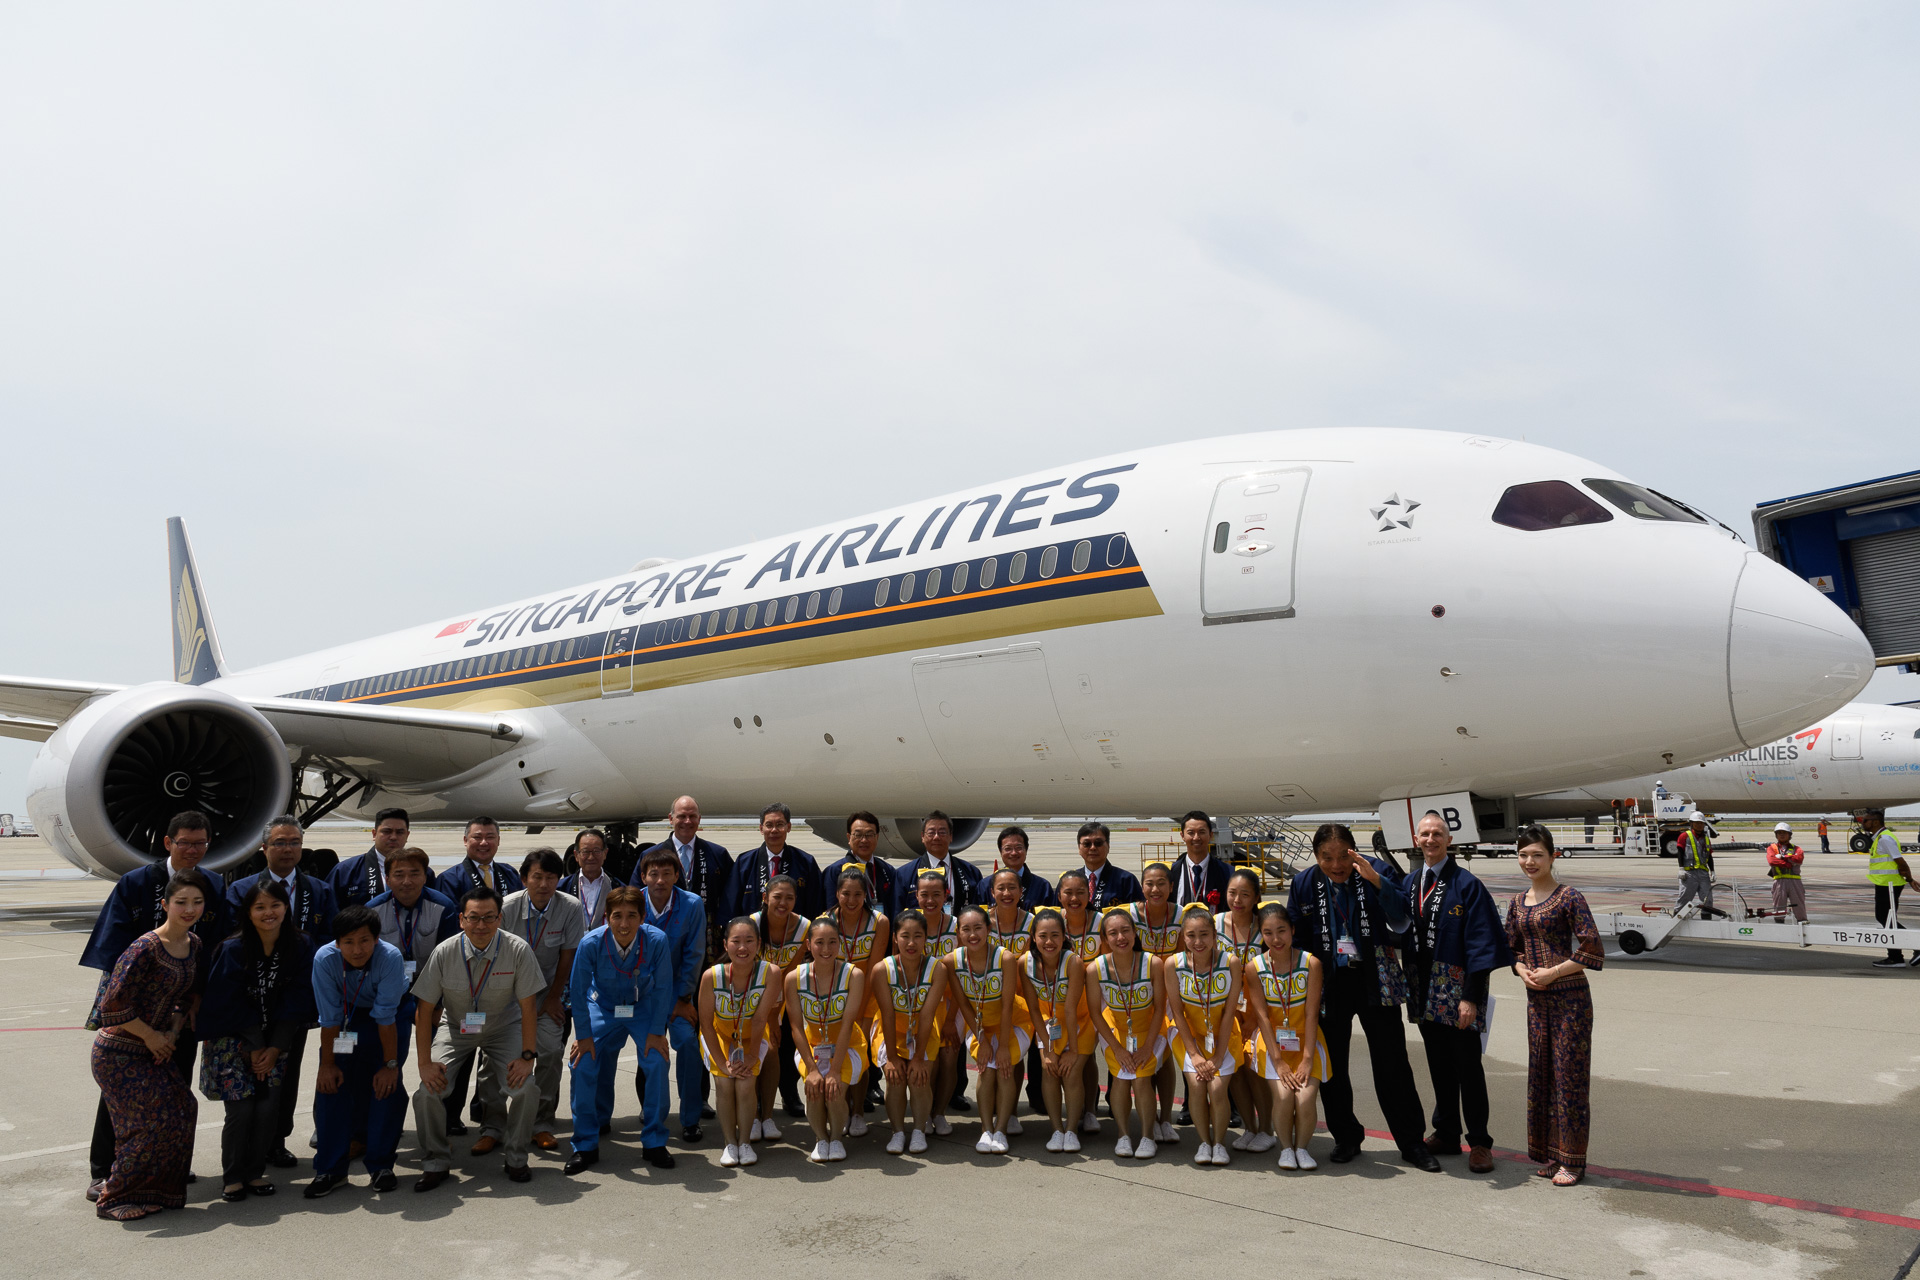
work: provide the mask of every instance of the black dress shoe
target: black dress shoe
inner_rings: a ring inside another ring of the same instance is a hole
[[[198,1182],[198,1175],[189,1171],[184,1180],[188,1184],[192,1184]]]
[[[1192,1115],[1190,1110],[1183,1107],[1176,1115],[1175,1123],[1180,1126],[1191,1127],[1194,1123]]]
[[[397,1177],[391,1169],[381,1171],[374,1176],[370,1184],[370,1189],[376,1192],[389,1192],[395,1190],[397,1186]]]
[[[234,1189],[222,1188],[221,1199],[228,1203],[238,1203],[248,1199],[247,1188],[243,1185]]]
[[[703,1105],[701,1115],[702,1120],[715,1118],[716,1113],[711,1106]]]
[[[798,1098],[787,1100],[784,1104],[784,1110],[787,1115],[794,1118],[805,1118],[806,1114],[805,1106]]]
[[[346,1184],[348,1180],[345,1175],[333,1175],[321,1174],[312,1179],[303,1191],[303,1197],[310,1200],[322,1198],[341,1185]]]
[[[1434,1155],[1423,1146],[1402,1153],[1403,1161],[1412,1166],[1427,1172],[1441,1172],[1441,1165]]]
[[[457,1119],[450,1119],[447,1126],[447,1133],[451,1136],[466,1136],[470,1131],[468,1125]]]
[[[446,1181],[450,1174],[446,1171],[428,1171],[422,1173],[416,1180],[413,1188],[415,1192],[425,1192],[435,1189]]]
[[[704,1134],[702,1126],[698,1124],[683,1126],[682,1135],[682,1140],[690,1144],[703,1142]]]
[[[599,1163],[600,1155],[598,1148],[581,1151],[576,1151],[563,1166],[563,1173],[568,1176],[574,1176]]]
[[[643,1147],[642,1154],[647,1163],[657,1168],[670,1169],[675,1167],[675,1160],[671,1152],[664,1146],[657,1147]]]
[[[525,1165],[518,1166],[508,1165],[504,1167],[506,1175],[510,1181],[517,1183],[525,1183],[531,1181],[531,1171],[529,1166]]]
[[[283,1145],[268,1157],[268,1162],[271,1166],[284,1169],[297,1167],[299,1160],[289,1149]]]
[[[249,1183],[246,1187],[250,1195],[257,1197],[269,1197],[277,1194],[277,1186],[271,1182]]]
[[[599,1129],[600,1136],[605,1136],[610,1134],[612,1130],[612,1125],[610,1120],[602,1123]]]
[[[949,1104],[949,1109],[958,1112],[969,1112],[973,1109],[963,1091],[956,1091]]]
[[[1356,1144],[1337,1143],[1328,1158],[1334,1163],[1341,1164],[1353,1161],[1360,1152],[1360,1147]]]

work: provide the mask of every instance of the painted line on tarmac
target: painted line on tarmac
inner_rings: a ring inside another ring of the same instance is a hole
[[[1725,1198],[1847,1218],[1920,1231],[1920,1218],[1721,1186],[1701,1181],[1588,1164],[1587,1172],[1598,1177],[1672,1190],[1680,1190],[1711,1197]],[[1531,1165],[1536,1163],[1524,1152],[1495,1148],[1492,1153],[1498,1158]],[[1390,1132],[1367,1129],[1367,1136],[1389,1142],[1394,1141]],[[1318,1127],[1322,1133],[1327,1130],[1323,1121]]]
[[[5,1163],[86,1150],[92,1146],[91,1141],[0,1155],[0,1163]],[[195,1125],[196,1131],[223,1127],[224,1120]]]

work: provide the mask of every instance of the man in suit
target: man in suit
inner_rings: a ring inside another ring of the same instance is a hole
[[[915,899],[917,880],[923,871],[932,870],[943,874],[948,882],[950,910],[956,912],[966,905],[983,905],[982,874],[975,864],[950,854],[952,835],[952,819],[942,811],[934,810],[923,819],[921,837],[925,851],[897,872],[896,895],[902,901]]]
[[[1196,810],[1186,813],[1181,820],[1181,836],[1187,851],[1174,868],[1174,903],[1181,906],[1191,903],[1204,903],[1217,913],[1225,908],[1225,888],[1232,868],[1213,852],[1215,841],[1212,822],[1206,813]]]
[[[366,852],[340,863],[327,878],[337,908],[353,905],[364,905],[387,891],[384,874],[386,861],[406,846],[410,831],[410,820],[407,810],[400,808],[386,808],[375,815],[372,847]]]
[[[520,876],[509,866],[495,863],[500,841],[498,823],[490,817],[472,817],[466,825],[463,841],[466,855],[462,862],[442,873],[432,886],[453,902],[459,903],[467,892],[478,887],[490,888],[502,899],[525,888]]]
[[[1089,909],[1096,914],[1109,907],[1142,901],[1143,895],[1138,878],[1110,861],[1110,829],[1105,823],[1091,821],[1083,824],[1077,831],[1077,846],[1089,879]]]
[[[717,963],[720,957],[720,936],[724,928],[734,861],[727,849],[699,836],[702,817],[698,802],[691,795],[677,798],[670,809],[671,834],[667,840],[642,852],[640,865],[644,866],[645,855],[657,849],[673,852],[681,864],[681,874],[676,888],[698,896],[703,903],[708,933],[704,954],[705,964]],[[636,887],[643,887],[640,868],[636,867],[631,883]]]
[[[285,925],[306,935],[316,949],[332,942],[332,921],[335,911],[332,891],[326,883],[298,870],[304,839],[303,830],[294,815],[280,815],[269,824],[264,843],[266,871],[234,882],[227,890],[229,920],[239,918],[242,903],[255,884],[271,879],[280,884],[290,903]],[[307,1041],[307,1030],[303,1028],[282,1060],[286,1066],[281,1094],[280,1119],[281,1146],[269,1158],[274,1167],[293,1168],[298,1161],[284,1143],[293,1130],[300,1077]]]
[[[197,870],[210,882],[213,892],[192,931],[201,939],[200,960],[203,978],[216,946],[230,933],[222,876],[198,868],[210,845],[210,820],[201,812],[190,810],[172,816],[162,842],[167,857],[120,877],[99,913],[78,963],[101,971],[100,990],[129,944],[165,921],[163,891],[168,880],[182,871]],[[101,1184],[110,1174],[116,1148],[110,1118],[103,1097],[97,1111],[91,1146],[89,1200],[97,1200]],[[194,1082],[195,1038],[183,1034],[176,1043],[174,1064],[191,1086]],[[88,1026],[98,1026],[97,1008],[88,1018]]]
[[[605,832],[591,828],[578,833],[573,851],[578,870],[565,876],[559,884],[559,891],[571,895],[580,901],[586,920],[586,930],[590,931],[605,923],[606,895],[611,888],[618,886],[619,882],[605,870],[609,849]]]
[[[999,868],[1014,870],[1019,877],[1022,888],[1022,909],[1030,912],[1039,906],[1058,906],[1058,900],[1053,886],[1028,868],[1029,836],[1023,827],[1012,825],[1002,829],[997,838]],[[1037,1088],[1037,1082],[1030,1071],[1028,1080]]]
[[[824,912],[826,899],[818,861],[810,854],[787,843],[791,830],[791,811],[785,804],[776,802],[766,806],[759,819],[763,845],[743,855],[734,863],[726,895],[726,919],[761,910],[767,884],[777,875],[792,876],[799,885],[797,911],[810,919]]]
[[[829,866],[825,874],[825,891],[830,902],[836,899],[840,874],[850,868],[864,872],[872,888],[872,908],[881,911],[890,921],[899,909],[895,868],[876,856],[880,830],[879,819],[865,810],[852,813],[847,822],[848,854]]]

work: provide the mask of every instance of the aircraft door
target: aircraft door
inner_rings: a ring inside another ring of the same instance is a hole
[[[1861,741],[1861,721],[1856,718],[1839,718],[1833,722],[1830,743],[1831,758],[1835,760],[1858,760],[1862,758]]]
[[[1302,466],[1246,473],[1218,483],[1210,511],[1201,584],[1204,625],[1294,617],[1296,546],[1310,470]]]
[[[635,627],[629,626],[609,633],[601,667],[602,697],[627,695],[632,692]]]

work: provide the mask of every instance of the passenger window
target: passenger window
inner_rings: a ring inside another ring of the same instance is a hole
[[[1127,537],[1123,535],[1114,535],[1109,539],[1106,551],[1106,563],[1109,568],[1116,568],[1122,566],[1126,559],[1128,550]]]
[[[983,562],[980,571],[980,586],[983,590],[991,588],[994,584],[997,574],[997,558],[991,556]]]
[[[874,599],[874,607],[883,607],[888,603],[891,585],[891,579],[881,579],[876,585]]]
[[[577,638],[567,640],[564,645],[564,658],[569,661],[574,657],[576,648],[578,642]]]
[[[744,624],[745,629],[750,630],[755,628],[759,609],[759,602],[753,602],[747,608]]]
[[[656,625],[654,643],[656,646],[665,642],[667,630],[667,625],[664,621]]]
[[[929,598],[940,595],[942,574],[938,567],[927,572],[925,586],[924,595]]]
[[[805,611],[806,618],[811,619],[816,618],[821,601],[820,593],[816,591],[810,594],[807,600]]]
[[[1559,479],[1511,486],[1504,492],[1492,515],[1493,523],[1525,531],[1538,531],[1556,528],[1610,522],[1612,515],[1573,485]]]
[[[797,615],[799,603],[799,596],[794,596],[787,599],[784,611],[784,621],[790,623],[794,621]]]
[[[1052,577],[1057,567],[1058,553],[1058,548],[1054,546],[1049,546],[1042,551],[1038,570],[1039,578],[1046,579]]]
[[[1009,566],[1008,580],[1010,584],[1017,584],[1023,581],[1026,574],[1027,562],[1027,554],[1024,550],[1014,554],[1011,558]]]
[[[969,565],[963,562],[954,567],[952,573],[952,590],[954,594],[962,594],[967,590],[969,571]]]
[[[1083,540],[1075,545],[1071,563],[1072,571],[1077,574],[1085,571],[1090,563],[1091,551],[1090,541]]]
[[[733,633],[736,627],[740,610],[736,607],[728,610],[724,629],[727,634]]]
[[[1646,520],[1694,523],[1706,523],[1701,516],[1680,504],[1641,486],[1618,480],[1587,478],[1584,484],[1619,509],[1636,518]]]
[[[688,632],[688,639],[697,639],[701,633],[702,619],[700,615],[694,615],[690,621]]]
[[[916,576],[912,574],[905,574],[900,581],[899,596],[901,603],[909,602],[913,599],[916,583]]]
[[[720,617],[719,612],[716,610],[707,614],[706,623],[706,631],[709,636],[716,634]]]
[[[837,587],[831,593],[828,600],[827,609],[829,616],[838,615],[842,600],[842,589]]]

